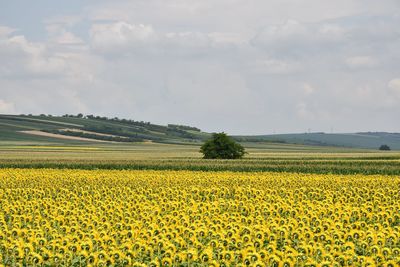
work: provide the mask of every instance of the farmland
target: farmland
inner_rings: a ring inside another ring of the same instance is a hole
[[[1,203],[0,230],[1,236],[0,243],[1,261],[8,266],[18,263],[38,266],[63,265],[85,266],[89,265],[102,266],[287,266],[398,266],[400,259],[400,205],[400,180],[399,176],[328,175],[277,173],[199,172],[189,171],[75,170],[1,169],[0,174]]]
[[[361,150],[294,145],[283,144],[247,145],[248,154],[242,160],[203,160],[199,151],[199,146],[191,145],[158,144],[152,143],[138,143],[127,145],[112,144],[108,145],[93,144],[85,145],[58,145],[49,144],[41,145],[37,143],[8,143],[0,146],[0,166],[4,168],[11,167],[36,168],[100,169],[136,169],[177,170],[220,171],[261,171],[323,173],[350,174],[387,174],[396,175],[400,174],[400,152],[380,152],[368,150]]]
[[[375,149],[352,148],[335,146],[293,144],[289,143],[253,140],[249,137],[237,137],[246,140],[242,143],[248,152],[243,160],[202,160],[199,151],[200,145],[210,134],[201,131],[194,127],[173,125],[164,126],[130,120],[118,119],[112,119],[90,116],[85,118],[71,117],[36,116],[25,116],[0,115],[0,167],[41,168],[96,169],[135,169],[174,170],[215,171],[261,171],[354,174],[384,174],[393,175],[400,174],[400,152],[396,151],[388,152],[381,152]],[[394,142],[395,138],[390,140],[380,140]]]
[[[0,263],[10,266],[210,266],[398,266],[400,262],[400,191],[400,152],[369,149],[246,140],[242,142],[248,152],[242,160],[204,160],[199,152],[201,142],[208,134],[196,131],[194,140],[176,134],[183,134],[182,129],[153,126],[161,132],[150,131],[147,124],[140,124],[148,139],[133,142],[114,138],[137,138],[131,127],[118,121],[88,120],[77,118],[26,117],[2,118],[0,122],[0,232]],[[74,132],[89,134],[76,139],[64,132],[67,122]],[[89,131],[89,123],[92,128],[107,129],[108,133]],[[31,135],[22,131],[40,131],[41,135]],[[109,126],[114,125],[121,135],[115,135]],[[103,128],[105,122],[110,128]]]

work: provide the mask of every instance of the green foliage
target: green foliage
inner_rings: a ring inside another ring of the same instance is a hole
[[[391,150],[389,146],[387,145],[381,145],[379,149],[379,150],[386,151],[390,151]]]
[[[245,150],[243,146],[237,143],[231,138],[222,132],[223,133],[214,133],[211,139],[205,142],[201,147],[200,152],[203,153],[205,159],[239,159],[243,157],[245,153]]]
[[[168,128],[177,129],[192,131],[201,132],[201,130],[199,128],[185,125],[169,124],[168,123]]]
[[[91,115],[85,115],[80,113],[76,115],[66,114],[61,117],[57,116],[51,116],[43,114],[39,116],[31,115],[32,116],[22,115],[0,115],[0,137],[7,132],[7,139],[3,140],[28,141],[32,139],[44,141],[46,138],[49,142],[70,143],[85,143],[88,141],[60,139],[53,137],[34,136],[31,134],[20,133],[19,131],[28,131],[32,130],[41,131],[50,131],[53,133],[71,136],[85,137],[86,138],[125,143],[128,142],[138,142],[146,140],[162,143],[179,143],[186,144],[197,143],[199,144],[211,135],[200,131],[194,131],[195,127],[185,126],[170,127],[161,125],[152,124],[147,122],[116,118],[110,118]],[[104,135],[113,135],[116,137],[104,137]],[[94,133],[82,133],[86,131]]]

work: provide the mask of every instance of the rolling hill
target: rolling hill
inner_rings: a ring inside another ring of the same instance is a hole
[[[197,128],[188,126],[171,124],[166,126],[158,125],[147,122],[113,118],[109,118],[89,115],[84,117],[80,115],[79,116],[67,115],[61,117],[41,115],[37,116],[31,115],[0,115],[0,139],[3,141],[21,141],[58,142],[68,143],[97,142],[122,143],[127,142],[151,142],[181,144],[199,143],[208,138],[210,134],[202,132]]]
[[[47,115],[0,115],[0,142],[23,142],[27,143],[32,142],[59,144],[105,143],[116,144],[146,142],[174,144],[192,144],[199,145],[212,135],[194,127],[174,124],[162,125],[153,124],[149,122],[131,120],[78,114],[74,115],[55,116]],[[267,145],[275,144],[279,146],[292,144],[310,147],[330,147],[345,148],[378,149],[381,145],[386,144],[393,150],[400,150],[400,133],[373,132],[363,133],[339,133],[335,134],[317,133],[285,134],[249,136],[234,136],[235,140],[245,143],[247,147],[261,147]]]
[[[283,143],[307,145],[320,146],[326,146],[343,147],[354,148],[377,149],[384,144],[388,145],[393,150],[400,150],[400,133],[372,132],[358,133],[336,133],[332,134],[322,133],[311,133],[289,134],[264,135],[254,136],[237,136],[236,139],[240,141],[255,142],[279,142]]]

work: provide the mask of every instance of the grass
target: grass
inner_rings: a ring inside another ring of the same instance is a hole
[[[53,145],[8,143],[0,145],[0,168],[58,168],[81,169],[125,169],[182,170],[211,171],[264,171],[309,173],[362,174],[377,174],[400,175],[400,152],[380,152],[365,150],[358,150],[277,144],[264,144],[263,146],[247,148],[248,153],[244,159],[238,160],[203,160],[199,151],[199,146],[189,145],[158,144],[152,143],[138,143],[129,145],[111,144],[104,145],[94,144],[82,146],[72,145]]]

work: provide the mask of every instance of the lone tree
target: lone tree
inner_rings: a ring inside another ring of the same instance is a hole
[[[386,151],[390,151],[391,150],[389,146],[387,145],[381,145],[379,149],[379,150]]]
[[[203,153],[205,159],[239,159],[243,157],[246,152],[243,146],[237,143],[231,138],[222,132],[223,133],[214,133],[211,139],[205,142],[201,147],[200,152]]]

